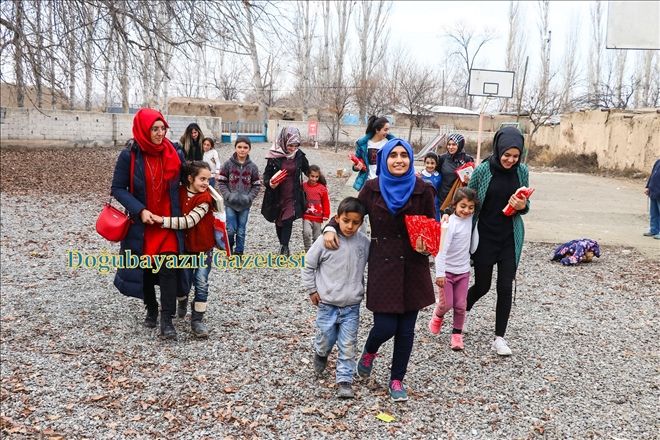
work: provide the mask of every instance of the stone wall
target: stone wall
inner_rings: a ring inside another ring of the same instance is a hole
[[[633,169],[649,173],[656,159],[660,158],[660,114],[657,110],[652,112],[608,111],[593,110],[562,115],[560,125],[541,127],[533,137],[533,146],[548,146],[551,154],[573,153],[578,154],[596,154],[599,167],[618,170]]]
[[[0,140],[3,146],[42,146],[46,147],[61,146],[89,147],[122,145],[132,137],[132,127],[133,115],[87,112],[83,111],[43,110],[20,108],[1,108],[0,113]],[[165,115],[170,127],[167,137],[173,140],[178,140],[189,123],[197,122],[205,135],[219,139],[221,132],[221,118]]]

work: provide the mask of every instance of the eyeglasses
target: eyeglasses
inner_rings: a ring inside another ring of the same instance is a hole
[[[168,129],[166,128],[168,127],[152,127],[151,130],[152,133],[160,133],[158,132],[166,133]]]

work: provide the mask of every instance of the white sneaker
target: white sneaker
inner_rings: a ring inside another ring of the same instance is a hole
[[[512,352],[504,338],[497,336],[494,341],[493,340],[492,349],[496,351],[497,354],[501,356],[508,356],[512,355]]]

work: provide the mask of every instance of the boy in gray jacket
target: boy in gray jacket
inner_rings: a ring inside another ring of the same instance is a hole
[[[338,236],[340,243],[339,250],[329,250],[325,248],[322,234],[318,237],[306,254],[304,267],[301,272],[303,286],[310,296],[310,301],[318,307],[316,326],[314,366],[316,374],[320,375],[325,369],[329,354],[336,342],[338,349],[338,353],[336,377],[338,398],[353,398],[352,381],[356,366],[356,353],[360,304],[364,296],[364,273],[368,257],[370,241],[359,229],[364,219],[365,209],[361,202],[355,197],[348,197],[340,202],[335,220],[339,225],[340,232]]]

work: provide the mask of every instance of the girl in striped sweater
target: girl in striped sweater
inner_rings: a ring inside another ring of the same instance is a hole
[[[206,253],[205,260],[199,262],[198,267],[181,269],[183,295],[178,297],[177,313],[180,318],[185,317],[187,310],[188,296],[191,286],[195,286],[195,295],[191,308],[191,328],[194,335],[201,338],[208,338],[208,329],[203,320],[207,307],[208,287],[208,279],[211,269],[212,251],[215,245],[213,222],[214,199],[209,189],[209,182],[211,178],[211,170],[209,165],[203,161],[186,162],[184,170],[184,179],[188,182],[188,186],[180,186],[179,195],[180,206],[184,215],[183,217],[162,217],[156,216],[155,221],[168,229],[184,230],[185,242],[185,253],[195,255]]]

